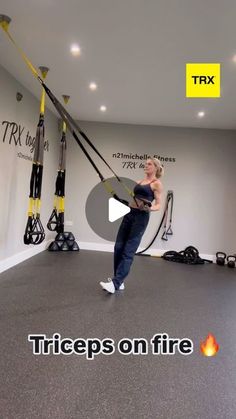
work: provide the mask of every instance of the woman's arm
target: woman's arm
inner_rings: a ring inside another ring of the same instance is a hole
[[[150,211],[158,211],[160,209],[161,205],[161,197],[163,188],[161,182],[159,181],[157,181],[153,184],[154,188],[153,190],[154,194],[154,198],[155,200],[150,209]]]

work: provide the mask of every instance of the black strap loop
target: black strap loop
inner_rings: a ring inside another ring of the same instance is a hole
[[[146,256],[142,254],[147,251],[152,245],[158,236],[161,229],[163,225],[166,215],[167,211],[168,213],[168,208],[171,201],[173,201],[173,191],[168,191],[167,194],[165,206],[163,215],[161,221],[159,225],[156,233],[151,241],[147,247],[141,251],[136,253],[136,255],[144,256]]]
[[[42,243],[45,237],[45,234],[43,226],[39,217],[40,216],[29,216],[28,218],[24,236],[24,244],[32,244],[36,245]]]

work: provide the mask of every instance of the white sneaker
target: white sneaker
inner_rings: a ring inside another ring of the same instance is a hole
[[[125,288],[124,283],[122,283],[119,288],[119,290],[124,290]],[[111,282],[113,280],[110,278],[108,278],[108,282]]]
[[[106,282],[102,282],[101,280],[100,284],[103,289],[112,294],[114,294],[116,290],[115,289],[114,283],[112,281]]]

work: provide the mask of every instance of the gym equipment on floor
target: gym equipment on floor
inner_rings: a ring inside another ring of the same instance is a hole
[[[236,264],[236,256],[234,255],[231,255],[227,256],[227,266],[230,268],[235,268]]]
[[[163,254],[162,258],[167,261],[169,261],[188,264],[195,265],[200,264],[204,264],[205,262],[210,263],[214,263],[210,260],[206,259],[202,259],[199,255],[199,251],[193,246],[188,246],[183,250],[179,252],[175,251],[168,251]]]
[[[227,255],[223,252],[220,251],[216,253],[216,261],[217,265],[222,266],[226,265],[225,264],[226,256]]]
[[[74,233],[68,232],[60,232],[62,233],[58,233],[54,241],[49,245],[48,250],[51,251],[78,251],[80,250],[78,245],[73,234]]]

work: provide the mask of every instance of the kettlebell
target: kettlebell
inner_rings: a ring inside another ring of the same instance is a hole
[[[222,266],[226,265],[225,264],[226,254],[223,252],[217,252],[216,255],[216,261],[217,265]]]
[[[230,268],[235,268],[236,256],[233,255],[229,255],[227,258],[227,266]]]

